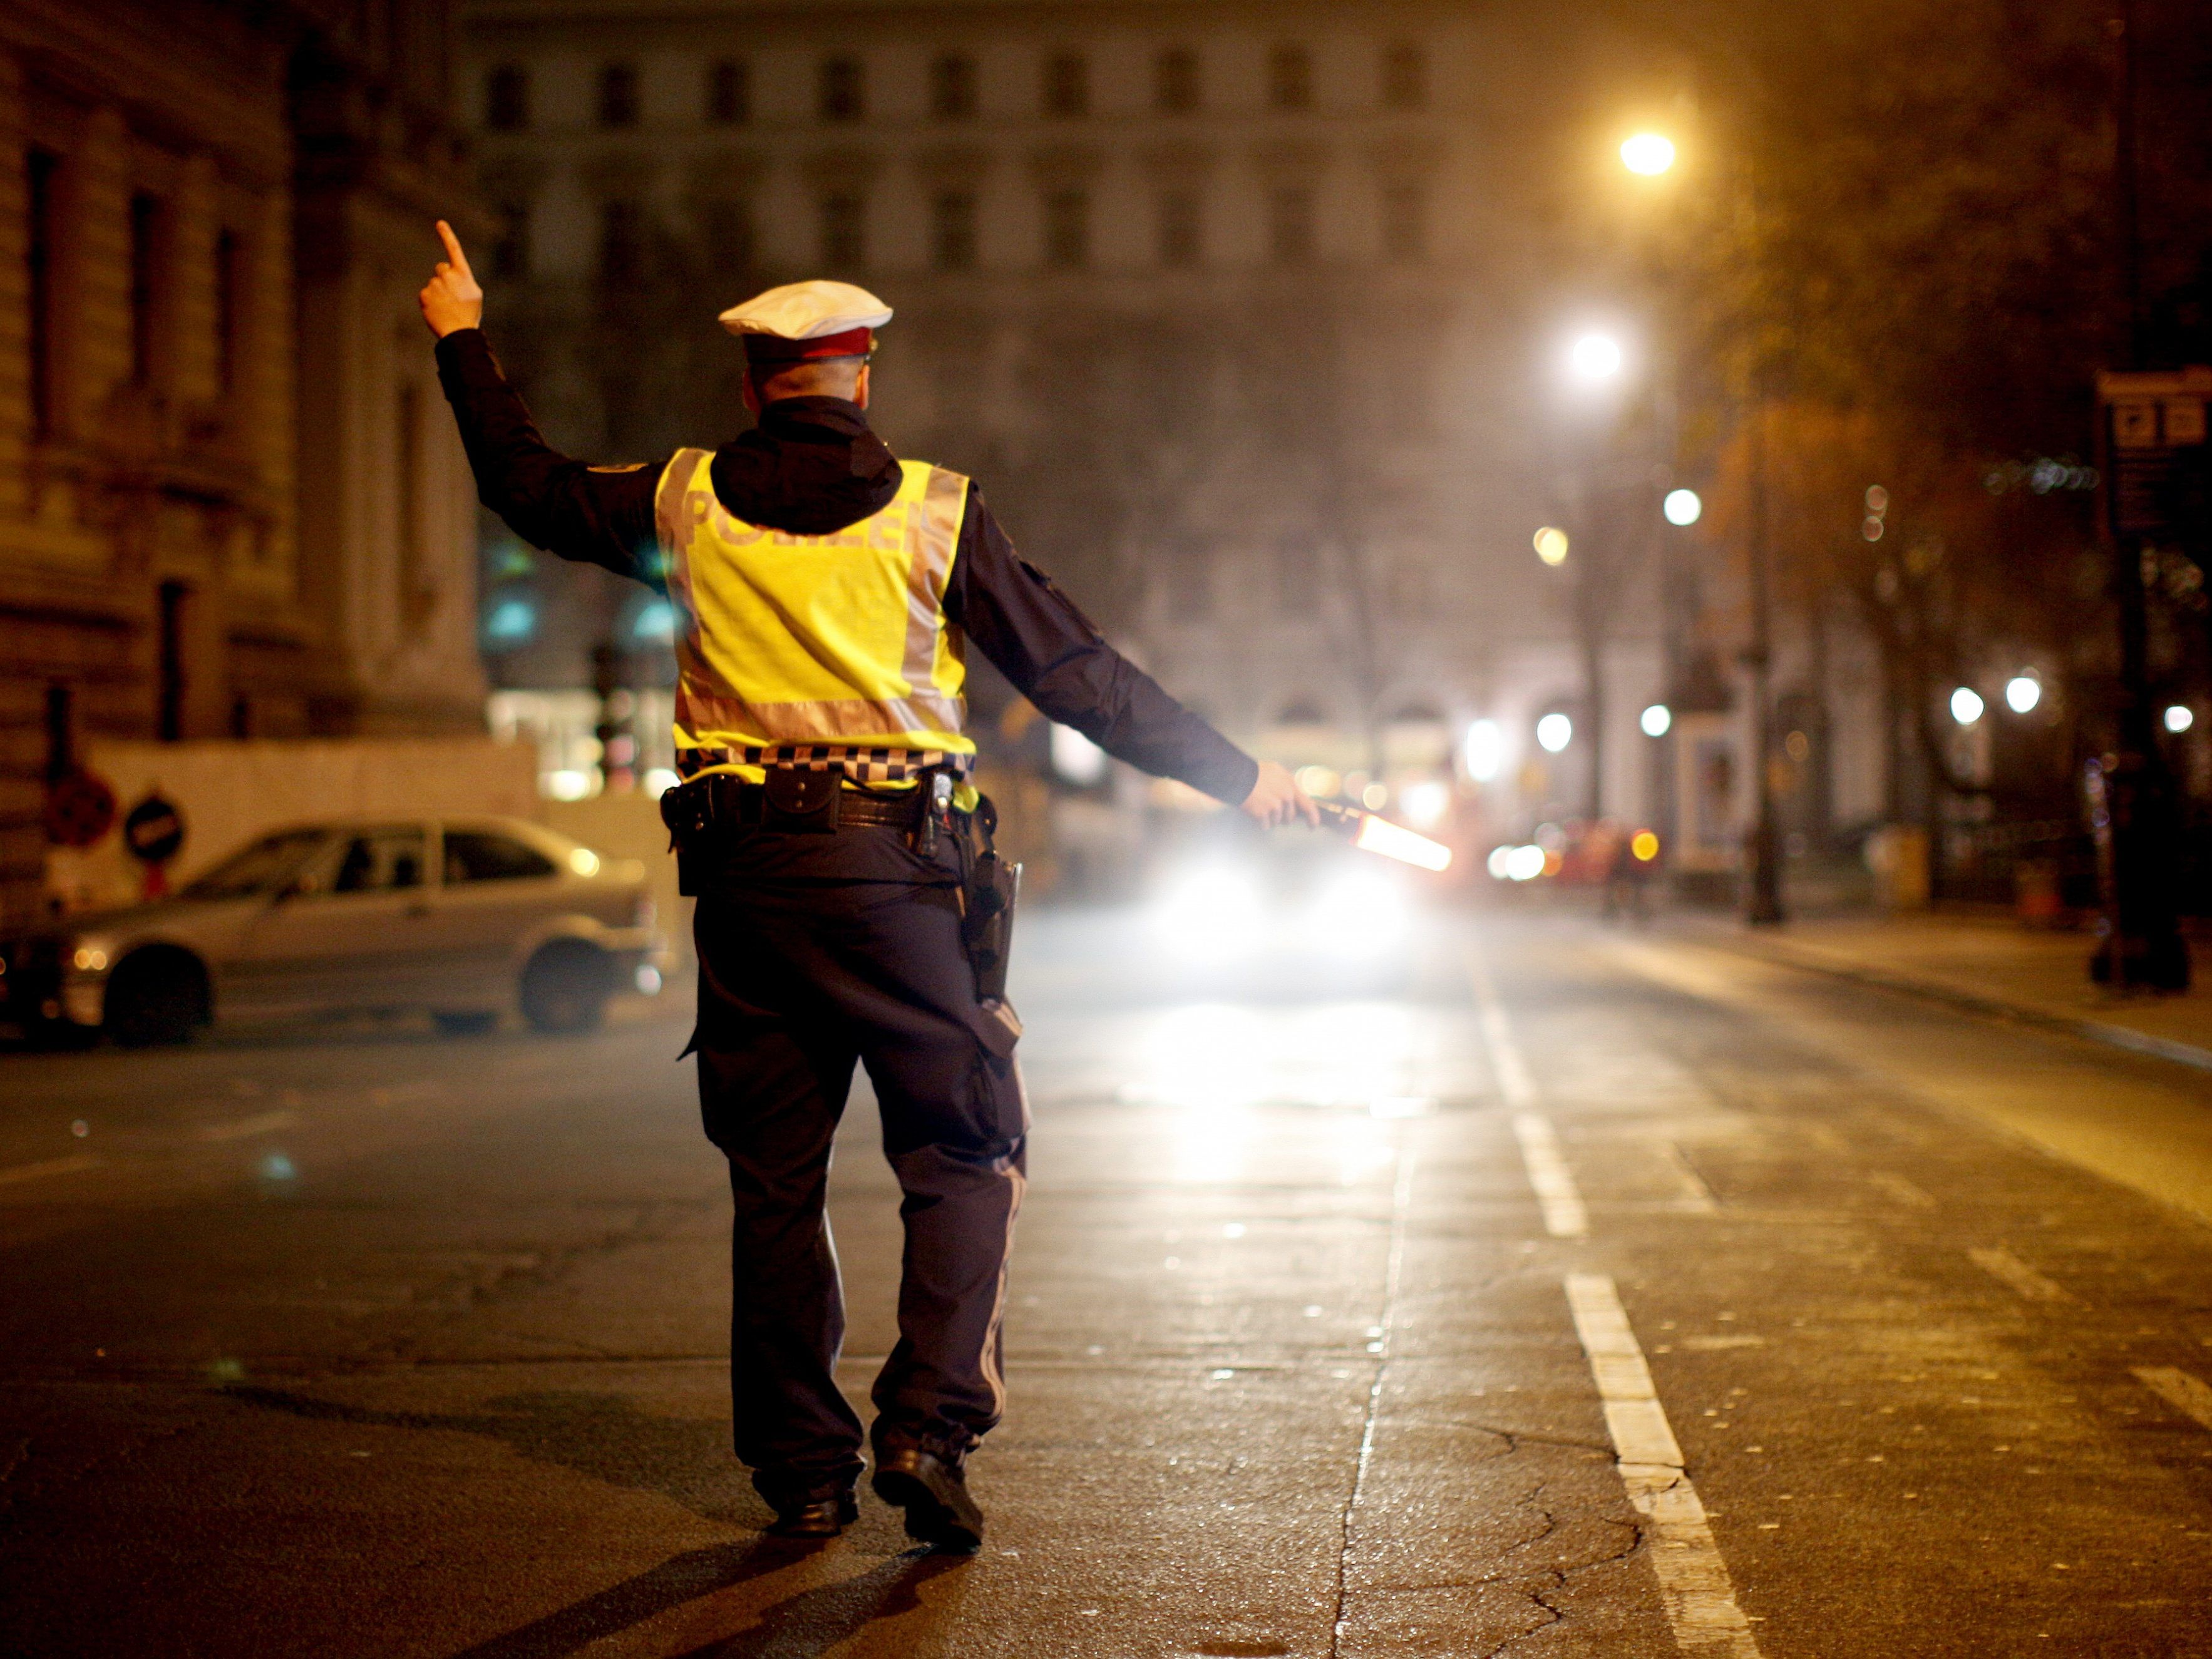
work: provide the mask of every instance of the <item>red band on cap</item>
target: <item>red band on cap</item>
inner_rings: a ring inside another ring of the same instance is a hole
[[[824,358],[867,356],[872,345],[872,329],[862,327],[832,334],[797,340],[755,332],[743,337],[748,360],[755,363],[790,363]]]

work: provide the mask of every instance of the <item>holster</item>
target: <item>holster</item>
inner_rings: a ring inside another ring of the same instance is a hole
[[[786,833],[833,833],[838,826],[842,775],[837,771],[807,771],[773,767],[765,774],[763,828]]]
[[[995,849],[996,808],[988,797],[981,797],[971,818],[972,831],[981,840],[981,848],[965,848],[962,932],[963,942],[975,975],[979,999],[988,1026],[987,1039],[1000,1058],[1011,1054],[1023,1030],[1019,1018],[1006,997],[1013,927],[1018,902],[1021,866],[1004,860]]]

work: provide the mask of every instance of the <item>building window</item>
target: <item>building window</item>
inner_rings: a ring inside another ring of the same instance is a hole
[[[972,270],[977,261],[978,247],[976,201],[972,192],[956,191],[939,193],[933,204],[933,253],[937,268],[948,270]]]
[[[157,619],[156,735],[160,741],[174,744],[184,737],[187,691],[188,613],[191,589],[180,580],[162,581],[157,591]]]
[[[1161,50],[1155,61],[1155,105],[1161,112],[1183,114],[1197,112],[1201,101],[1200,61],[1196,51],[1187,47],[1173,47]]]
[[[1057,118],[1078,118],[1087,114],[1089,107],[1089,86],[1086,60],[1079,54],[1068,51],[1054,53],[1045,60],[1042,89],[1043,111],[1048,116]]]
[[[1394,110],[1419,110],[1427,102],[1427,60],[1422,49],[1413,44],[1397,44],[1388,48],[1383,58],[1382,88],[1383,106]]]
[[[169,227],[167,206],[157,195],[142,191],[133,195],[130,203],[129,234],[131,376],[134,384],[150,386],[160,378],[163,365]]]
[[[598,254],[598,278],[604,288],[616,288],[635,283],[641,277],[644,260],[644,234],[643,213],[641,204],[634,200],[611,200],[602,205]]]
[[[865,200],[858,192],[835,191],[823,197],[819,209],[823,262],[833,269],[856,270],[865,265],[866,254]]]
[[[818,100],[821,119],[830,122],[849,122],[861,119],[865,112],[865,90],[862,64],[857,58],[838,55],[823,60],[819,70]]]
[[[1313,102],[1313,76],[1311,54],[1303,46],[1286,45],[1274,48],[1269,58],[1268,98],[1270,105],[1278,110],[1301,111],[1311,108]]]
[[[626,129],[636,126],[639,118],[639,76],[635,64],[622,63],[602,65],[599,81],[599,119],[600,126],[610,129]]]
[[[750,119],[750,92],[748,66],[740,61],[725,59],[712,64],[708,70],[705,92],[706,116],[710,124],[726,126],[744,125]]]
[[[1060,188],[1048,192],[1045,199],[1045,252],[1047,264],[1060,269],[1080,268],[1089,262],[1090,220],[1088,192],[1079,188]]]
[[[484,84],[484,124],[491,131],[510,132],[526,130],[530,123],[530,82],[527,70],[519,64],[502,64],[488,70]]]
[[[708,203],[702,214],[702,230],[704,240],[707,268],[714,271],[741,271],[750,269],[755,258],[755,228],[750,203],[740,199],[722,199]]]
[[[1278,264],[1302,264],[1310,261],[1315,253],[1314,196],[1311,189],[1300,185],[1284,185],[1273,188],[1269,198],[1270,247],[1273,258]]]
[[[939,57],[932,66],[931,103],[933,116],[940,120],[963,121],[974,118],[979,109],[979,83],[975,60],[963,54],[952,53]]]
[[[497,229],[492,249],[492,272],[495,277],[507,280],[527,279],[531,266],[531,213],[527,202],[512,200],[497,206]]]
[[[1159,262],[1171,268],[1195,268],[1202,256],[1200,205],[1197,193],[1188,189],[1163,191],[1158,201],[1157,234]]]
[[[61,158],[52,152],[33,148],[27,155],[27,189],[26,238],[30,413],[35,435],[46,438],[55,429],[58,397],[57,349],[59,320],[57,271],[60,253]]]
[[[214,285],[216,374],[219,391],[227,398],[237,391],[241,377],[245,324],[246,258],[243,239],[238,232],[226,228],[218,233],[214,251]]]
[[[1381,221],[1382,250],[1386,258],[1395,263],[1417,263],[1427,256],[1427,192],[1419,185],[1402,184],[1387,186],[1382,192]]]

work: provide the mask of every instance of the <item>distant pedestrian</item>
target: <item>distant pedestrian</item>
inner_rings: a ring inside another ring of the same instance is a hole
[[[905,1195],[900,1338],[873,1386],[874,1491],[903,1509],[909,1534],[947,1548],[976,1548],[984,1521],[964,1482],[964,1459],[1004,1411],[1001,1328],[1008,1255],[1024,1182],[1029,1114],[1013,1054],[1020,1024],[989,981],[1003,972],[1004,937],[983,942],[1008,893],[988,839],[994,814],[970,782],[975,746],[964,730],[965,652],[977,647],[1039,708],[1139,769],[1177,779],[1271,825],[1318,812],[1283,767],[1251,760],[1116,652],[1047,576],[1017,554],[968,478],[892,454],[867,424],[871,352],[891,308],[854,286],[814,281],[771,289],[720,316],[744,343],[744,399],[758,426],[720,449],[686,448],[651,465],[589,467],[547,447],[479,331],[483,297],[456,238],[441,222],[447,253],[420,298],[483,501],[535,546],[647,583],[678,606],[677,787],[664,798],[685,894],[696,895],[701,1001],[694,1042],[705,1132],[728,1158],[735,1207],[732,1368],[737,1449],[785,1534],[830,1537],[855,1518],[863,1429],[836,1380],[845,1313],[823,1200],[831,1145],[856,1062],[866,1067],[881,1107],[885,1150]]]

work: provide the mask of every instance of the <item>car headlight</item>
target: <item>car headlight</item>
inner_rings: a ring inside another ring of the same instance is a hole
[[[1216,959],[1234,953],[1249,942],[1264,916],[1264,898],[1258,880],[1247,872],[1227,866],[1212,866],[1184,874],[1166,890],[1155,909],[1155,923],[1170,946],[1191,956]]]
[[[77,942],[69,958],[70,968],[78,973],[94,974],[105,972],[110,965],[111,953],[104,941],[87,939]]]
[[[1358,952],[1378,951],[1390,948],[1402,938],[1408,918],[1405,896],[1398,884],[1379,873],[1363,870],[1347,872],[1334,878],[1317,894],[1306,916],[1308,930],[1316,945]]]

